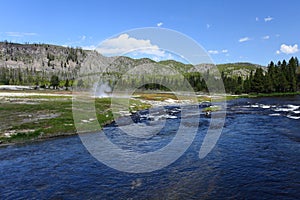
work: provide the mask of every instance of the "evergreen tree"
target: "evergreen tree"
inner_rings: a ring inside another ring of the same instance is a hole
[[[50,83],[53,88],[53,89],[57,89],[57,88],[59,84],[59,80],[58,76],[54,75],[53,76],[52,74]]]
[[[67,91],[70,85],[69,82],[69,79],[66,79],[65,85],[64,85],[66,88]]]
[[[297,87],[297,75],[296,77],[297,62],[298,62],[293,56],[289,61],[287,68],[287,80],[289,83],[289,91],[294,92],[296,91]]]
[[[264,91],[264,76],[262,68],[258,68],[255,73],[253,78],[251,86],[251,90],[254,92],[259,93]]]
[[[267,85],[269,86],[268,91],[271,92],[275,92],[275,87],[276,75],[275,70],[276,72],[275,67],[275,65],[273,61],[271,61],[268,67],[268,71],[267,76],[266,74],[268,80],[266,81],[268,81]]]

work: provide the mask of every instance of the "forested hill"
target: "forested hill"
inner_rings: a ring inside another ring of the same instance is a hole
[[[222,78],[227,92],[230,93],[276,93],[295,92],[300,90],[300,69],[299,62],[297,58],[292,57],[288,62],[284,60],[283,61],[279,61],[275,64],[272,60],[266,69],[266,71],[263,70],[263,68],[259,68],[255,71],[251,71],[249,76],[246,77],[246,79],[239,77],[237,79],[231,76],[228,76],[224,73],[222,73]]]
[[[85,50],[78,48],[74,48],[45,44],[19,44],[7,42],[0,42],[0,85],[29,85],[39,87],[47,87],[52,86],[56,87],[72,86],[74,78],[76,79],[80,70],[85,63],[87,57],[92,57],[102,63],[110,63],[112,58],[102,56],[95,51]],[[299,71],[298,60],[293,58],[292,64],[284,62],[271,65],[271,69],[261,66],[249,63],[237,63],[221,64],[217,66],[222,75],[225,85],[227,91],[233,93],[262,91],[267,92],[279,91],[281,87],[283,91],[293,91],[299,89],[299,76],[295,71]],[[171,66],[186,76],[196,91],[205,90],[207,89],[202,76],[213,76],[214,72],[213,65],[208,64],[190,65],[184,64],[173,60],[159,61],[159,64]],[[98,69],[94,69],[92,65],[89,70],[109,74],[114,80],[118,79],[121,75],[137,65],[146,64],[150,65],[157,62],[146,58],[140,59],[133,59],[126,57],[114,57],[114,63]],[[256,87],[254,85],[258,78],[260,83]],[[279,82],[284,85],[276,85]],[[173,81],[170,76],[170,81]]]
[[[88,52],[78,48],[68,48],[59,46],[44,44],[19,44],[4,42],[0,43],[0,84],[23,85],[31,85],[39,82],[42,84],[46,83],[52,75],[57,75],[61,79],[71,79],[75,76]]]

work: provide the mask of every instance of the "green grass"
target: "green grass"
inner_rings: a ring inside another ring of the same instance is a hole
[[[71,98],[65,98],[49,96],[46,100],[41,101],[35,96],[30,97],[18,97],[19,100],[30,102],[34,102],[37,104],[24,104],[7,101],[0,102],[0,112],[1,110],[0,119],[1,122],[0,127],[0,139],[1,143],[8,143],[25,142],[29,140],[34,140],[55,137],[59,136],[76,134],[76,126],[75,128],[72,107],[72,102]],[[94,123],[97,125],[98,129],[109,123],[111,123],[114,119],[111,109],[111,98],[97,98],[94,102],[96,113],[97,123]],[[130,100],[130,107],[123,109],[127,109],[131,112],[134,112],[138,110],[149,108],[150,105],[142,103],[138,100]],[[15,132],[9,137],[3,134],[9,132]],[[28,130],[32,130],[34,131],[26,132]],[[41,97],[45,99],[45,95]],[[84,120],[85,116],[82,116]]]
[[[177,100],[177,98],[175,94],[169,93],[137,93],[133,94],[139,96],[135,98],[146,100],[157,101],[163,101],[168,99],[172,99]]]
[[[221,108],[218,106],[209,106],[211,107],[207,107],[202,110],[202,112],[215,112],[220,110]]]
[[[28,104],[4,103],[0,104],[1,108],[1,112],[0,121],[5,122],[5,126],[1,126],[1,133],[4,133],[8,131],[16,131],[16,134],[9,137],[1,136],[0,139],[3,142],[15,142],[23,140],[34,139],[44,137],[50,137],[51,135],[55,135],[63,133],[65,134],[70,133],[75,133],[75,129],[74,126],[67,126],[64,124],[74,124],[72,116],[71,104],[71,100],[60,100],[59,98],[54,101],[41,101],[34,105]],[[27,129],[35,131],[31,133],[22,133],[22,130],[27,130]],[[51,118],[52,114],[55,117]]]
[[[287,96],[300,95],[300,92],[287,92],[285,93],[252,93],[248,94],[238,95],[237,98],[253,98],[262,97],[266,97]]]
[[[214,98],[207,96],[199,96],[198,98],[198,102],[202,102],[206,101],[213,102],[218,102],[227,101],[239,98],[241,98],[240,96],[234,95],[221,95],[217,97],[212,97]]]
[[[75,126],[72,109],[72,98],[64,96],[28,96],[24,97],[5,97],[7,100],[0,100],[0,143],[13,143],[55,137],[59,136],[76,134],[77,128]],[[117,113],[113,114],[111,107],[111,98],[96,98],[94,102],[96,114],[96,120],[90,123],[91,124],[81,122],[82,119],[89,119],[85,112],[79,112],[79,121],[76,123],[82,123],[82,130],[90,130],[90,125],[94,125],[96,131],[97,130],[107,124],[113,122],[115,118],[121,115]],[[132,113],[151,107],[149,104],[142,103],[139,99],[161,101],[168,99],[177,99],[176,95],[169,93],[147,93],[143,94],[140,94],[138,99],[130,99],[128,106],[126,100],[127,99],[118,99],[116,107],[126,110]],[[212,102],[230,100],[238,98],[245,98],[268,97],[277,96],[300,95],[300,91],[295,93],[282,93],[260,94],[232,95],[222,96],[214,98],[207,96],[198,96],[198,102],[208,101]],[[216,111],[221,108],[216,107],[208,107],[202,111]],[[87,110],[90,105],[83,104],[81,108],[83,111]],[[4,135],[4,133],[13,133],[10,137]],[[20,103],[22,101],[36,104],[28,104]],[[85,125],[89,129],[85,129]]]

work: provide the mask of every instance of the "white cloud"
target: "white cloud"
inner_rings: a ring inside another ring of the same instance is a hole
[[[220,51],[218,50],[208,50],[208,53],[212,55],[221,54],[219,53],[227,54],[228,52],[228,50],[226,49],[224,49]]]
[[[37,34],[38,33],[26,32],[6,32],[6,35],[10,37],[17,37],[32,36],[36,36]]]
[[[266,40],[270,39],[270,36],[268,35],[262,37],[263,40]]]
[[[222,52],[223,53],[228,53],[228,50],[227,49],[223,49]]]
[[[257,21],[259,21],[259,18],[257,17],[254,19]]]
[[[280,51],[278,50],[275,52],[278,54],[282,53],[289,54],[293,54],[299,51],[298,46],[297,44],[293,45],[294,46],[290,45],[282,44],[280,47]]]
[[[161,61],[162,60],[175,60],[175,57],[169,53],[167,53],[163,56],[165,57],[157,56],[150,56],[149,58],[157,62]]]
[[[249,41],[251,39],[248,37],[243,37],[245,38],[240,38],[239,41],[240,43],[243,42]]]
[[[157,62],[161,61],[160,60],[160,58],[156,56],[152,57],[151,59]]]
[[[69,37],[69,41],[62,45],[67,47],[70,46],[79,46],[83,48],[83,49],[90,50],[94,50],[95,48],[95,46],[93,45],[89,46],[91,42],[90,42],[92,38],[93,37],[89,37],[85,35],[80,35],[82,36],[77,36],[76,40],[71,40]]]
[[[219,54],[219,51],[217,50],[208,50],[208,53],[211,54]]]
[[[161,57],[165,57],[166,56],[164,51],[160,49],[157,45],[153,45],[150,40],[137,39],[133,37],[131,37],[127,34],[122,34],[117,37],[106,40],[100,44],[101,45],[95,49],[101,54],[106,55],[112,56],[121,55],[130,52],[134,51],[138,51],[141,54],[148,54],[157,56]]]
[[[92,45],[88,46],[83,46],[82,49],[87,50],[95,50],[96,48],[96,46]]]
[[[158,25],[156,26],[160,27],[164,24],[161,22],[160,22],[156,24]]]
[[[264,19],[265,22],[271,21],[275,18],[273,18],[269,16],[265,18]]]

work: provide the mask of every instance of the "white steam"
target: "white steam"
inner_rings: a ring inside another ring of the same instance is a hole
[[[111,95],[112,89],[109,85],[108,82],[104,82],[106,83],[95,83],[93,87],[93,89],[95,97],[103,98],[108,97],[112,96]]]

